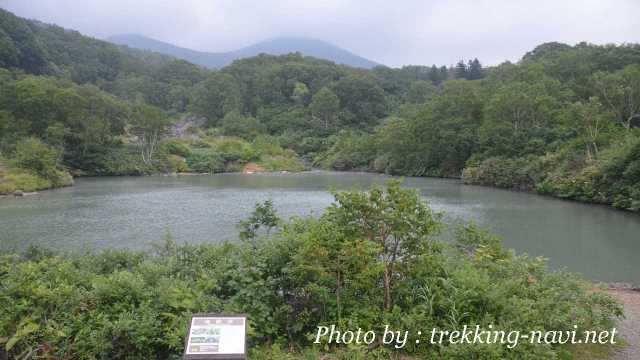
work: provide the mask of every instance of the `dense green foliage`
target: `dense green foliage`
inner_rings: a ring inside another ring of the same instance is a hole
[[[301,171],[311,164],[341,170],[360,170],[422,176],[462,177],[465,182],[531,191],[583,201],[605,203],[628,210],[640,211],[640,45],[543,44],[525,55],[520,62],[483,69],[478,60],[461,61],[455,67],[415,66],[361,70],[295,54],[246,58],[217,71],[209,71],[184,61],[119,47],[60,27],[24,20],[0,9],[0,194],[70,185],[73,175],[117,175],[184,172],[213,173],[228,171]],[[153,254],[113,250],[92,254],[64,254],[38,249],[0,256],[0,344],[12,357],[77,359],[180,358],[188,315],[197,312],[242,312],[250,315],[250,342],[255,358],[319,357],[321,353],[344,359],[389,358],[390,348],[313,346],[310,338],[318,324],[379,330],[383,323],[413,332],[430,328],[454,329],[466,324],[523,330],[599,329],[610,325],[621,309],[596,288],[572,275],[548,270],[542,259],[532,259],[504,250],[495,237],[471,225],[459,228],[454,247],[433,240],[443,226],[438,215],[413,192],[392,183],[389,187],[335,194],[335,203],[319,218],[294,219],[284,225],[268,202],[259,205],[251,218],[240,224],[242,244],[178,246],[169,241]],[[524,344],[511,351],[502,346],[419,346],[411,342],[402,352],[417,358],[553,358],[569,356],[565,347]]]
[[[505,63],[487,70],[485,79],[470,81],[467,75],[472,67],[461,62],[455,70],[457,80],[446,81],[435,89],[413,90],[422,94],[423,101],[407,102],[382,121],[372,133],[341,135],[324,155],[316,157],[316,163],[336,169],[361,169],[406,175],[460,177],[467,183],[526,190],[583,201],[610,204],[620,208],[635,211],[640,210],[638,160],[638,144],[640,133],[640,45],[598,46],[581,43],[573,47],[550,44],[544,44],[525,56],[519,64]]]
[[[239,225],[248,241],[237,244],[177,246],[169,239],[152,254],[119,250],[82,254],[65,254],[33,248],[20,255],[0,256],[0,341],[11,356],[76,359],[180,359],[189,315],[198,312],[236,312],[249,314],[249,345],[255,359],[320,358],[319,352],[346,359],[388,359],[391,353],[403,353],[416,358],[549,359],[570,355],[566,347],[523,343],[511,350],[504,345],[418,345],[411,339],[402,351],[385,346],[312,345],[317,326],[335,324],[340,328],[381,330],[385,324],[413,332],[433,328],[458,329],[465,324],[501,329],[546,330],[600,329],[610,325],[622,310],[609,296],[573,275],[548,270],[543,260],[517,256],[501,247],[499,239],[472,225],[458,228],[455,247],[433,240],[441,229],[440,214],[433,212],[414,190],[402,189],[396,181],[386,188],[336,193],[334,202],[320,218],[294,219],[283,225],[269,202],[259,205],[251,218]]]
[[[79,175],[109,175],[183,171],[205,172],[236,171],[255,161],[265,170],[304,170],[300,157],[308,164],[341,170],[365,170],[407,175],[461,177],[465,182],[526,190],[584,201],[605,203],[636,212],[640,207],[637,148],[640,119],[640,46],[635,44],[606,45],[546,43],[537,47],[518,61],[484,69],[478,59],[458,62],[454,67],[416,66],[362,70],[296,54],[278,56],[262,55],[237,61],[218,71],[210,71],[181,60],[120,47],[54,26],[22,19],[0,9],[0,153],[13,164],[17,144],[33,136],[60,153],[57,169]],[[226,139],[233,143],[239,138],[246,143],[227,154],[211,145]],[[248,148],[265,138],[281,147],[258,154]],[[178,150],[162,145],[166,142],[181,143],[189,149]],[[16,168],[35,174],[38,169]]]

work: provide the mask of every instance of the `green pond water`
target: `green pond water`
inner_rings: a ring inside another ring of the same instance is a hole
[[[113,248],[147,249],[155,242],[161,242],[168,230],[177,242],[202,243],[237,240],[237,222],[247,217],[256,202],[272,199],[282,218],[320,214],[333,201],[328,189],[366,188],[373,183],[382,183],[390,177],[374,174],[314,171],[296,174],[225,174],[206,176],[170,176],[91,178],[78,179],[73,187],[49,191],[23,198],[0,198],[0,248],[4,251],[20,249],[32,244],[67,250]],[[445,212],[445,221],[449,224],[472,220],[503,237],[505,246],[535,256],[545,256],[553,268],[566,268],[593,280],[640,283],[640,216],[601,206],[584,204],[534,195],[491,188],[462,185],[458,180],[424,178],[405,178],[404,186],[417,188],[434,209]]]

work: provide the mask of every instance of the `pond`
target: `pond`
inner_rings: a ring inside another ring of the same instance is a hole
[[[161,242],[168,232],[178,242],[201,243],[237,240],[236,224],[250,214],[256,202],[272,199],[282,218],[319,214],[333,201],[329,189],[367,188],[371,183],[384,183],[389,177],[377,174],[313,171],[296,174],[223,174],[207,176],[172,176],[85,178],[78,179],[73,187],[49,191],[23,198],[0,198],[0,249],[8,250],[21,249],[31,244],[40,245],[58,249],[87,250],[106,248],[148,249],[152,243]],[[640,216],[601,206],[584,204],[535,195],[491,188],[463,185],[457,179],[405,178],[404,186],[417,188],[434,209],[445,212],[445,221],[450,224],[472,220],[502,236],[506,247],[535,256],[545,256],[553,268],[566,268],[593,280],[640,284]]]

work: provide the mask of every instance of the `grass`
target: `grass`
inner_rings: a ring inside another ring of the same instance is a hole
[[[46,189],[52,187],[52,183],[45,179],[27,171],[20,169],[6,169],[0,176],[0,194],[11,194],[19,190],[25,192],[31,192]]]
[[[0,195],[6,195],[15,193],[16,191],[31,192],[63,186],[68,186],[73,184],[73,179],[67,171],[58,170],[53,174],[57,175],[52,179],[46,179],[31,171],[8,165],[8,161],[0,157]]]

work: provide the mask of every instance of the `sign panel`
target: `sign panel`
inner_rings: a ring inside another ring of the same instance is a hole
[[[204,314],[200,315],[194,315],[191,320],[186,346],[184,359],[246,359],[245,349],[246,331],[246,316],[240,315],[223,315]]]

